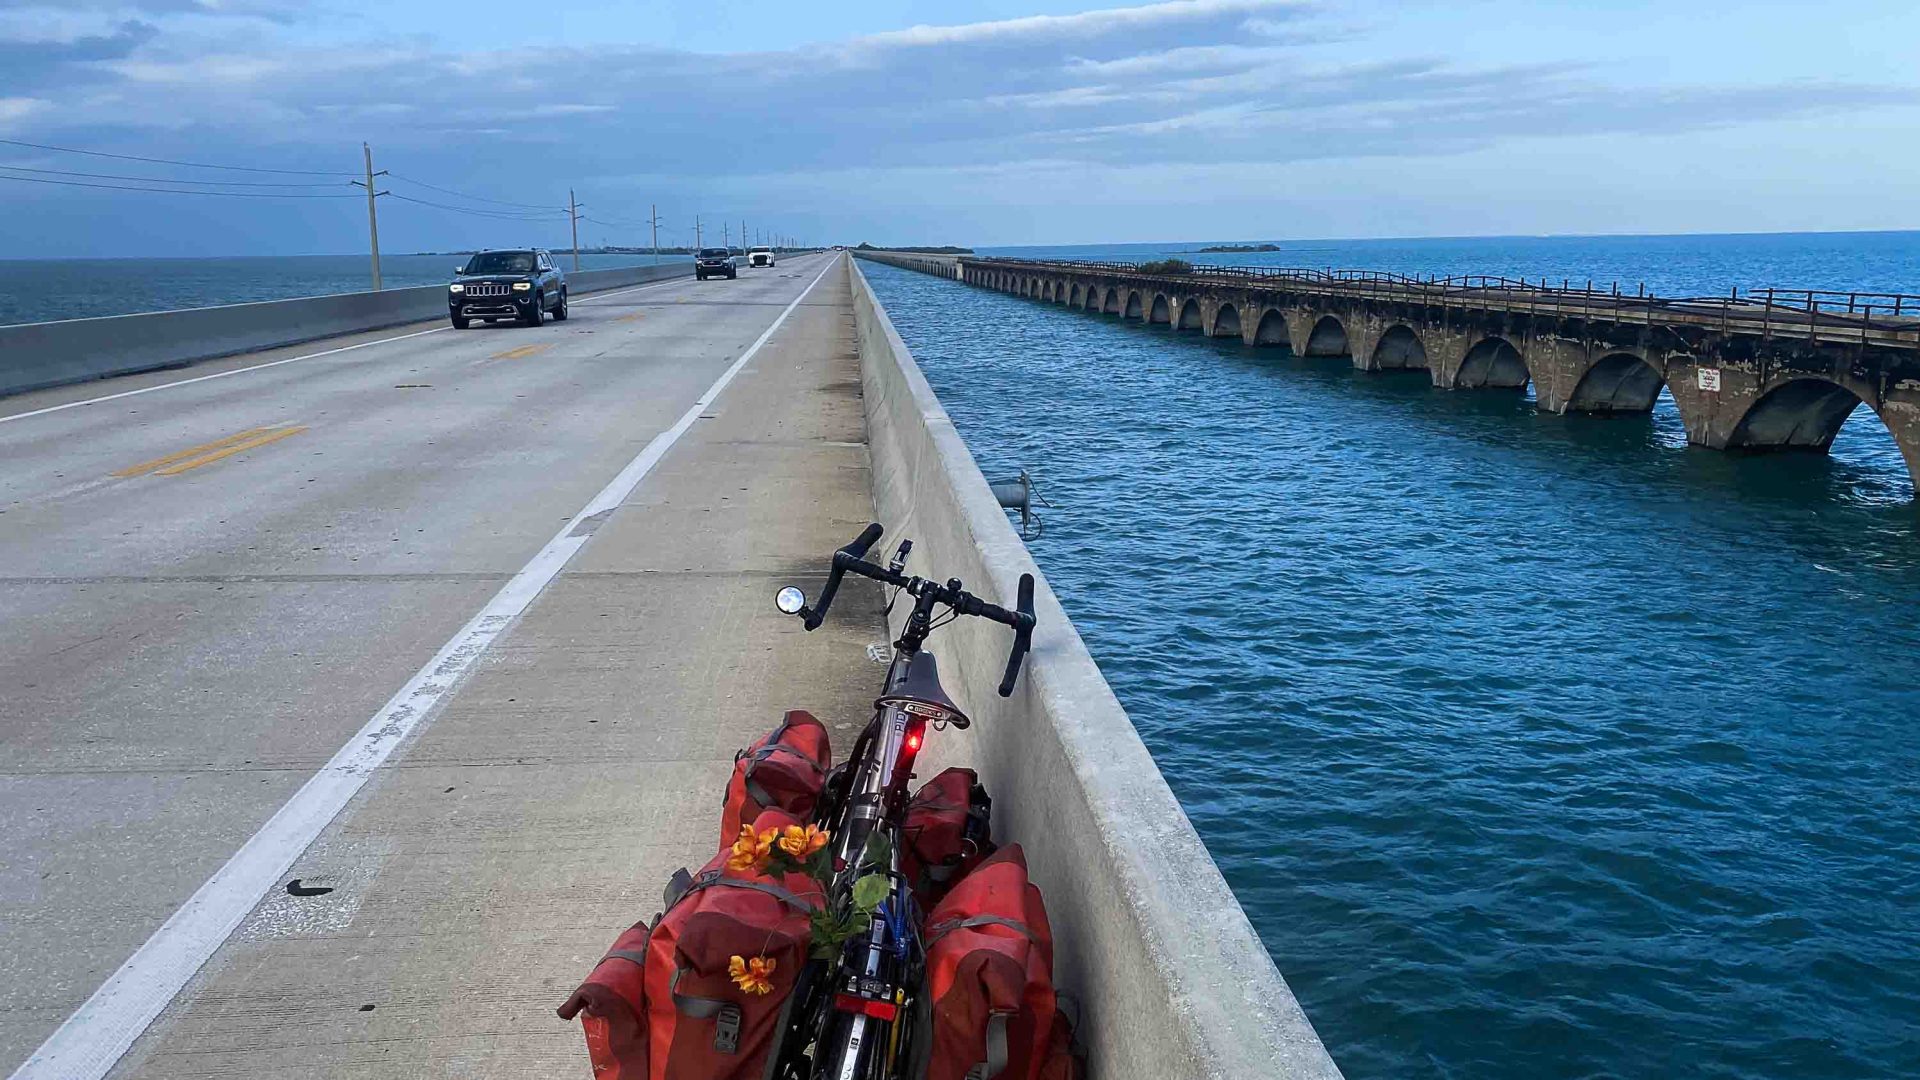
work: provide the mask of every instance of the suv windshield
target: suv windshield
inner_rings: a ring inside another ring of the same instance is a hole
[[[729,256],[729,252],[725,249],[719,248],[702,248],[699,252],[699,257],[709,259],[725,258]]]
[[[531,273],[534,268],[534,255],[529,252],[484,252],[473,255],[462,272],[468,274],[517,273]]]

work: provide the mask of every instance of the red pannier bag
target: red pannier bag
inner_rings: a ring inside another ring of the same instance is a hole
[[[800,872],[777,879],[761,874],[731,872],[725,865],[729,852],[723,851],[697,875],[679,871],[667,889],[667,908],[650,927],[637,925],[625,932],[558,1012],[562,1020],[581,1016],[595,1080],[763,1080],[784,1029],[794,984],[806,961],[810,938],[809,914],[824,900],[815,882]],[[756,995],[737,986],[729,969],[733,956],[771,961],[770,992]],[[798,823],[791,815],[769,810],[754,821],[756,832]]]
[[[923,911],[934,907],[951,886],[994,851],[990,833],[991,802],[972,769],[949,768],[927,781],[909,801],[902,832],[901,868]]]
[[[1049,1057],[1058,1004],[1052,982],[1052,940],[1041,894],[1029,879],[1022,849],[1013,843],[988,858],[958,882],[929,916],[926,933],[927,998],[930,1016],[926,1080],[1037,1080]]]
[[[768,735],[736,755],[735,767],[726,791],[720,844],[725,848],[738,838],[742,824],[752,822],[766,809],[779,809],[804,822],[811,819],[822,790],[830,760],[829,736],[826,727],[808,711],[787,711],[779,725]]]
[[[1077,1036],[1076,1026],[1063,1008],[1057,1008],[1052,1021],[1048,1038],[1046,1055],[1037,1072],[1038,1080],[1085,1080],[1087,1073],[1086,1053]],[[1057,997],[1063,1005],[1070,995],[1057,991]]]

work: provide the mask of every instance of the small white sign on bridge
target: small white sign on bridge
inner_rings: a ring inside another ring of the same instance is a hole
[[[1698,368],[1697,373],[1697,383],[1700,390],[1717,392],[1721,390],[1721,371],[1716,368]]]

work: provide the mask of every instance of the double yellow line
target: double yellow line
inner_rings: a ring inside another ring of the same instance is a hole
[[[221,460],[230,456],[296,435],[308,429],[304,426],[281,426],[250,429],[215,441],[188,448],[166,456],[118,470],[112,475],[123,478],[147,475],[172,476]]]
[[[495,354],[490,359],[507,360],[525,358],[547,350],[552,347],[551,343],[524,345]]]

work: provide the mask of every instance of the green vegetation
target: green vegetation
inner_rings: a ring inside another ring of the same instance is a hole
[[[1192,264],[1183,260],[1172,258],[1139,264],[1139,272],[1153,274],[1177,274],[1189,272],[1193,269]]]
[[[968,255],[975,253],[971,248],[951,246],[884,247],[863,242],[858,245],[856,250],[925,254]]]

